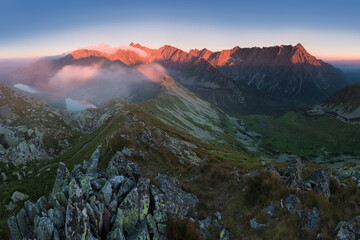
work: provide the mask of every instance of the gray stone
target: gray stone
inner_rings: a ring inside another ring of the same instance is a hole
[[[89,220],[85,206],[84,201],[84,197],[82,193],[81,189],[76,182],[75,179],[72,179],[69,186],[69,198],[66,213],[65,230],[65,234],[67,239],[72,239],[76,240],[85,239],[91,239],[91,236]]]
[[[5,173],[3,172],[2,171],[1,175],[3,179],[3,182],[7,181],[7,177]]]
[[[184,192],[181,188],[179,183],[177,179],[169,177],[165,175],[160,174],[155,178],[159,184],[159,189],[161,193],[153,187],[151,189],[155,204],[155,209],[165,212],[168,214],[178,216],[186,216],[191,209],[197,207],[198,201],[197,197],[193,194]]]
[[[139,194],[140,204],[139,221],[143,221],[148,213],[149,212],[150,204],[150,194],[149,190],[150,184],[150,180],[146,178],[140,178],[137,185],[138,190]]]
[[[337,232],[336,239],[339,240],[355,240],[356,238],[356,234],[355,225],[354,221],[342,221],[340,222],[339,222],[335,230]]]
[[[167,231],[167,229],[166,224],[162,223],[158,223],[157,225],[159,233],[166,235]]]
[[[106,183],[106,179],[104,178],[99,178],[101,179],[96,179],[92,181],[91,180],[91,184],[92,188],[96,191],[99,191],[104,185]]]
[[[18,225],[20,231],[22,236],[24,237],[28,237],[28,233],[30,232],[29,228],[30,222],[28,217],[27,216],[26,211],[22,208],[18,213],[16,216],[16,218]]]
[[[30,137],[34,132],[34,130],[30,129],[27,130],[27,135]]]
[[[314,232],[315,232],[316,228],[317,228],[319,216],[320,214],[319,210],[315,207],[311,210],[310,210],[305,219],[304,223],[304,227],[309,229]]]
[[[298,209],[298,205],[301,203],[299,198],[295,195],[290,194],[285,200],[285,204],[289,212],[295,214],[293,213],[297,213],[300,217],[301,215],[301,210]]]
[[[76,164],[73,168],[73,169],[71,173],[71,177],[72,177],[76,179],[80,179],[84,174],[82,166],[80,164]]]
[[[250,227],[256,230],[258,230],[265,226],[265,224],[263,224],[257,223],[255,218],[254,218],[250,220]]]
[[[83,175],[79,180],[80,185],[82,192],[85,196],[87,198],[93,194],[93,190],[91,184],[91,179],[92,181],[93,177],[87,175]]]
[[[104,197],[104,201],[107,207],[111,201],[112,193],[112,186],[110,182],[106,182],[102,189],[101,188],[100,195],[101,193]]]
[[[323,170],[315,170],[305,181],[310,184],[311,184],[311,188],[315,190],[316,192],[321,193],[326,197],[328,198],[330,195],[330,185],[331,175],[330,173]]]
[[[29,201],[25,201],[24,204],[24,208],[31,223],[34,223],[35,216],[36,216],[40,215],[40,211],[38,206],[35,204]]]
[[[127,238],[129,240],[150,240],[150,237],[147,226],[146,221],[143,221],[138,224],[134,230],[130,232]]]
[[[157,224],[158,223],[166,223],[167,219],[167,217],[166,213],[158,210],[154,210],[154,218]]]
[[[292,160],[289,164],[285,170],[283,174],[282,181],[283,185],[284,185],[291,188],[300,188],[302,184],[301,185],[302,179],[302,163],[300,158],[299,157],[297,158]]]
[[[49,218],[45,217],[41,217],[38,223],[37,222],[36,232],[36,236],[38,240],[52,240],[53,236],[54,228],[54,226],[52,222]]]
[[[114,191],[118,191],[122,183],[124,182],[125,178],[124,176],[116,176],[112,177],[109,181],[110,182],[112,186]]]
[[[111,213],[112,214],[116,214],[118,206],[118,201],[116,197],[115,199],[110,202],[108,208]]]
[[[19,172],[13,172],[12,174],[16,176],[18,180],[22,180],[22,177]]]
[[[13,211],[16,207],[16,206],[11,200],[7,206],[6,204],[6,210],[9,211]]]
[[[63,192],[67,195],[70,179],[70,174],[65,164],[61,162],[60,162],[57,170],[57,174],[52,192],[53,194],[57,194],[59,192]]]
[[[89,161],[84,161],[83,168],[85,171],[85,173],[92,173],[96,171],[98,165],[100,153],[101,153],[101,145],[99,145],[95,151],[93,153]]]
[[[136,185],[135,181],[132,180],[128,178],[125,178],[125,179],[117,195],[118,198],[124,198]]]
[[[269,206],[264,209],[266,213],[267,214],[272,217],[274,214],[274,202],[272,201]]]
[[[57,209],[50,209],[48,212],[49,217],[57,228],[62,229],[65,224],[65,217],[62,211],[56,208]]]
[[[29,153],[30,149],[29,146],[26,141],[23,141],[19,143],[18,147],[19,151],[26,153]]]
[[[18,191],[14,192],[11,198],[11,201],[16,204],[17,203],[20,201],[23,201],[29,199],[29,196],[25,194]]]
[[[106,172],[107,176],[120,175],[122,175],[136,182],[141,176],[140,167],[139,169],[138,165],[132,162],[127,160],[121,152],[117,152],[113,158],[110,161],[106,170]]]
[[[47,201],[45,197],[43,196],[41,197],[37,200],[36,205],[39,209],[42,208],[44,208],[47,203]]]
[[[118,228],[117,228],[113,231],[109,233],[107,239],[112,240],[126,240],[126,239],[122,230],[119,226]]]
[[[13,217],[9,218],[8,222],[8,226],[10,231],[10,239],[13,240],[18,240],[22,238],[19,227],[18,226],[17,221],[15,217],[16,216],[11,216]]]
[[[149,233],[153,235],[153,238],[159,238],[159,232],[158,232],[156,223],[154,217],[150,214],[149,213],[146,217],[146,221],[149,232]]]
[[[139,217],[140,210],[139,197],[138,189],[136,187],[128,194],[120,205],[118,210],[117,217],[126,232],[130,232],[136,225],[138,221]]]

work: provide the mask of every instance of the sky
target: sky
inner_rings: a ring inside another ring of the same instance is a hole
[[[114,46],[127,46],[131,42],[139,43],[148,47],[157,48],[169,44],[187,51],[193,48],[207,48],[213,51],[232,48],[236,46],[245,47],[259,47],[301,43],[309,52],[317,57],[325,60],[360,59],[360,2],[353,0],[320,0],[284,1],[280,0],[264,1],[257,0],[241,1],[232,1],[222,0],[212,1],[194,0],[190,1],[184,0],[180,1],[106,0],[101,1],[87,0],[0,0],[0,58],[20,58],[56,55],[69,52],[73,50],[105,43]]]

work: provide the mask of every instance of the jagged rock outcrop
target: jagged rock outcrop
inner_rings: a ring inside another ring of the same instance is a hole
[[[60,163],[53,189],[48,198],[42,197],[35,204],[26,200],[24,207],[17,215],[10,218],[8,224],[11,234],[11,239],[125,239],[166,239],[166,226],[167,216],[180,217],[186,217],[191,209],[195,209],[199,201],[195,195],[182,190],[177,179],[161,174],[156,177],[158,187],[150,183],[149,179],[141,176],[140,169],[136,163],[128,161],[120,151],[111,159],[105,172],[97,168],[101,148],[99,146],[93,154],[89,161],[84,161],[83,166],[75,165],[71,174],[64,163]],[[223,232],[223,239],[229,239],[228,232]]]
[[[31,159],[46,159],[52,156],[51,152],[46,150],[43,143],[43,138],[44,132],[39,128],[35,126],[35,130],[26,128],[26,126],[22,125],[14,127],[5,125],[0,122],[0,161],[6,162],[11,161],[18,164]]]
[[[267,167],[267,171],[273,172],[277,176],[279,177],[283,185],[287,187],[292,188],[304,190],[313,190],[324,195],[326,198],[330,198],[330,183],[332,179],[336,179],[336,177],[332,175],[330,171],[326,171],[321,169],[312,172],[304,181],[302,177],[303,165],[301,159],[298,157],[289,162],[289,163],[285,170],[282,172],[276,165],[272,164]],[[346,173],[348,177],[349,176],[347,171]]]
[[[301,184],[302,180],[302,167],[303,169],[302,163],[300,157],[293,159],[289,164],[285,170],[282,176],[282,183],[286,186],[292,188],[299,188],[303,185]]]

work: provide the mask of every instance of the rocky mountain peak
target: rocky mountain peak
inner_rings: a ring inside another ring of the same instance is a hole
[[[87,58],[92,56],[99,57],[107,57],[106,54],[101,52],[97,50],[80,49],[72,52],[70,54],[74,59]]]

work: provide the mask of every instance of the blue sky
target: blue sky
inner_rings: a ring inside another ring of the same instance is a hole
[[[204,47],[215,50],[237,46],[244,47],[302,43],[308,51],[318,57],[328,59],[360,59],[360,4],[356,1],[325,0],[281,1],[261,1],[257,0],[247,1],[170,1],[117,1],[43,0],[0,0],[0,58],[15,57],[29,57],[45,55],[54,55],[80,48],[101,43],[106,43],[114,46],[127,45],[132,41],[151,47],[157,48],[165,44],[170,44],[186,50]]]

